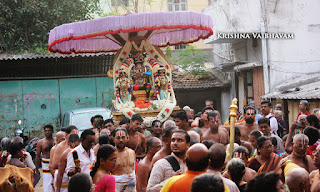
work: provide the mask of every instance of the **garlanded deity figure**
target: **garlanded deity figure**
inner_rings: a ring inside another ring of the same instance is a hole
[[[130,92],[131,94],[131,89],[130,80],[128,78],[126,73],[124,69],[120,69],[119,72],[119,77],[117,81],[116,82],[116,93],[117,97],[120,97],[121,101],[124,103],[131,101],[131,97]]]
[[[134,87],[133,85],[133,90],[144,90],[146,91],[146,95],[147,101],[149,100],[150,92],[152,87],[150,82],[152,81],[150,79],[152,74],[148,68],[143,65],[143,58],[142,54],[140,57],[139,54],[135,61],[135,65],[133,69],[132,80],[133,78]]]
[[[166,73],[166,69],[164,67],[160,67],[158,70],[158,76],[155,80],[155,83],[157,91],[158,91],[160,100],[166,100],[168,98],[169,94],[171,91],[171,83],[169,78]]]

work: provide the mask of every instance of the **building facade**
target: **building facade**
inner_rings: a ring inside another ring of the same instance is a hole
[[[107,15],[117,15],[149,12],[176,11],[191,11],[200,12],[209,5],[208,0],[101,0],[101,6],[104,11]],[[203,43],[203,40],[201,40],[192,44],[201,49],[207,49],[211,50],[213,45]],[[171,47],[172,50],[185,48],[185,45],[175,46]]]
[[[205,42],[213,45],[213,62],[211,66],[214,70],[219,70],[227,76],[232,77],[231,96],[239,98],[239,109],[241,110],[247,104],[253,105],[259,109],[260,107],[261,96],[277,91],[277,85],[287,82],[304,75],[308,75],[319,73],[320,69],[320,58],[319,54],[320,48],[320,21],[318,8],[320,7],[320,2],[315,0],[308,1],[292,0],[287,0],[283,1],[277,0],[268,1],[264,0],[260,1],[250,0],[241,1],[225,0],[211,0],[209,5],[203,12],[212,16],[214,24],[214,35]]]

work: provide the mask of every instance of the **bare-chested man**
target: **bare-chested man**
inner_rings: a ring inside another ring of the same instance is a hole
[[[94,125],[93,129],[95,133],[95,143],[97,144],[99,140],[100,132],[103,128],[104,121],[102,119],[98,119],[94,121]]]
[[[192,122],[191,127],[199,127],[201,129],[202,133],[203,133],[208,130],[210,126],[208,120],[207,115],[209,112],[213,112],[213,108],[209,107],[205,107],[202,111],[202,115],[201,113],[200,117],[196,117],[194,121]]]
[[[160,150],[162,147],[162,142],[159,138],[155,137],[151,137],[147,142],[147,154],[145,158],[141,161],[139,163],[137,174],[137,192],[146,192],[147,185],[148,183],[148,179],[149,173],[151,169],[151,163],[152,159],[156,152]]]
[[[219,117],[217,113],[213,112],[210,112],[207,114],[210,127],[203,135],[203,140],[211,140],[217,143],[221,143],[225,145],[228,144],[229,140],[228,133],[225,128],[219,127]]]
[[[95,124],[94,124],[96,120],[103,120],[103,116],[99,115],[94,115],[96,116],[91,117],[90,121],[93,128],[93,131],[95,131]]]
[[[151,163],[151,167],[153,166],[155,162],[171,154],[171,137],[174,131],[179,129],[175,126],[168,126],[164,128],[164,134],[162,136],[162,141],[163,147],[154,155]]]
[[[249,135],[251,131],[256,130],[258,129],[258,125],[255,121],[256,110],[253,107],[249,106],[245,108],[244,115],[245,122],[236,123],[235,125],[240,129],[241,133],[241,140],[248,141],[249,141]]]
[[[309,174],[305,169],[301,168],[294,168],[289,171],[288,172],[285,177],[285,182],[287,185],[290,191],[299,192],[306,192],[310,191],[310,181]]]
[[[130,125],[130,119],[125,117],[124,118],[120,120],[119,125],[119,127],[123,128],[127,130],[128,130],[128,129]]]
[[[144,158],[146,154],[145,155],[146,144],[146,140],[145,136],[141,133],[140,134],[139,130],[143,121],[142,117],[138,114],[134,114],[131,119],[130,122],[130,126],[128,131],[129,135],[129,140],[127,144],[128,147],[135,151],[136,157],[138,160]]]
[[[54,151],[57,145],[66,139],[66,133],[64,131],[60,131],[56,133],[55,141],[55,145],[51,148],[50,153],[50,158],[51,160],[49,164],[49,169],[53,178],[54,178],[54,174],[55,170],[52,167]]]
[[[36,172],[39,172],[40,161],[40,157],[42,154],[42,166],[43,174],[44,192],[49,192],[53,191],[52,180],[52,176],[49,169],[50,157],[50,151],[51,149],[54,145],[54,139],[52,135],[53,135],[54,129],[52,125],[48,124],[43,127],[44,131],[45,137],[38,142],[36,152],[36,157],[35,161],[36,165]]]
[[[55,183],[56,192],[66,192],[68,187],[68,179],[69,181],[67,174],[66,175],[65,170],[67,163],[67,156],[70,151],[74,148],[80,144],[80,139],[78,135],[76,134],[70,134],[68,140],[69,149],[67,149],[62,153],[60,158],[59,161],[58,171],[56,172]]]
[[[151,127],[152,131],[151,135],[146,138],[148,139],[152,137],[156,137],[160,139],[163,131],[163,127],[161,126],[161,122],[158,120],[154,120],[152,123]]]
[[[112,119],[108,119],[104,121],[103,129],[107,129],[109,132],[108,136],[112,135],[112,134],[116,128],[116,127],[113,120]],[[100,133],[101,135],[101,132]]]
[[[251,155],[254,149],[253,148],[251,144],[249,144],[251,143],[243,140],[241,140],[241,136],[242,134],[239,128],[236,125],[235,129],[234,142],[238,144],[239,146],[243,146],[247,148],[249,152],[250,156]],[[230,129],[229,132],[230,134]]]
[[[98,143],[98,139],[100,134],[100,132],[103,127],[104,119],[103,121],[103,116],[98,114],[99,115],[92,116],[90,120],[92,127],[92,129],[95,133],[95,143]]]
[[[283,163],[289,160],[290,160],[294,163],[307,170],[309,173],[316,169],[316,168],[311,157],[312,156],[306,155],[306,154],[308,146],[309,140],[307,136],[303,134],[298,134],[293,137],[293,150],[291,154],[280,161],[280,165],[285,164]]]
[[[53,157],[52,168],[54,169],[58,169],[58,165],[61,154],[67,149],[69,148],[68,139],[70,134],[78,134],[78,130],[75,126],[71,125],[65,128],[66,135],[66,140],[63,141],[56,146]]]
[[[215,109],[213,105],[213,101],[211,100],[206,100],[205,103],[205,107],[209,107],[213,109],[213,111],[217,113],[219,117],[219,124],[221,124],[221,116],[219,111]]]
[[[315,151],[314,156],[314,164],[317,168],[317,170],[312,171],[309,176],[310,176],[311,186],[311,191],[314,192],[319,192],[320,190],[320,170],[319,172],[320,164],[320,145],[318,145]]]
[[[118,152],[117,166],[113,172],[113,176],[115,177],[116,181],[116,191],[122,191],[120,192],[129,191],[135,191],[136,187],[135,163],[136,161],[135,152],[131,149],[125,146],[128,144],[129,136],[126,130],[122,128],[117,128],[115,131],[115,135],[113,138],[116,148]]]
[[[187,115],[185,111],[180,111],[174,114],[171,114],[171,117],[173,117],[175,123],[178,128],[183,130],[188,131],[191,129],[190,124],[189,124]]]

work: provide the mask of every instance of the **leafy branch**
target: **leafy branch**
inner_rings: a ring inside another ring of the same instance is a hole
[[[70,1],[60,0],[5,0],[1,0],[0,3],[0,52],[11,53],[48,53],[47,49],[48,45],[48,34],[51,29],[62,24],[71,22],[84,20],[92,18],[95,13],[99,13],[100,9],[100,0],[74,0]]]
[[[179,66],[182,70],[190,72],[193,76],[197,76],[204,77],[208,75],[209,75],[209,73],[206,69],[204,63],[210,60],[210,56],[204,51],[196,48],[196,46],[192,45],[186,45],[186,49],[180,49],[175,51],[176,54],[172,54],[172,56],[170,56],[171,52],[171,48],[170,50],[170,54],[167,54],[167,56],[172,64]],[[167,49],[167,53],[168,53],[168,47]],[[177,55],[178,56],[173,56],[173,55]]]

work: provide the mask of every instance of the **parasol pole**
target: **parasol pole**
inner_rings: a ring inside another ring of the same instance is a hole
[[[229,107],[230,111],[229,115],[230,121],[230,156],[232,159],[234,148],[234,144],[235,128],[235,123],[237,115],[237,109],[238,111],[237,102],[238,101],[235,97],[232,101],[232,105]]]

